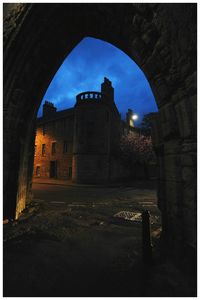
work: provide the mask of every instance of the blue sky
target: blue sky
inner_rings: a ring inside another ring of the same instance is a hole
[[[143,115],[150,112],[157,111],[157,106],[152,92],[148,82],[145,76],[136,63],[123,52],[114,46],[104,41],[92,38],[84,38],[73,50],[66,58],[56,73],[47,90],[43,98],[41,106],[38,112],[38,116],[41,116],[42,112],[42,105],[45,100],[52,101],[58,110],[69,108],[74,106],[76,97],[77,94],[84,91],[100,91],[100,87],[105,77],[110,79],[115,90],[115,102],[123,119],[125,116],[126,111],[130,108],[139,116],[138,125],[142,119]]]

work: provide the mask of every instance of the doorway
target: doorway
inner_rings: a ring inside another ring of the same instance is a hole
[[[73,178],[72,177],[72,167],[69,167],[69,171],[68,176],[69,174],[69,179]]]
[[[37,166],[36,169],[36,176],[39,177],[40,177],[40,166]]]
[[[57,178],[57,161],[50,161],[50,178]]]

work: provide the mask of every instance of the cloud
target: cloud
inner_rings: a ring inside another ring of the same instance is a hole
[[[115,101],[118,108],[124,118],[128,108],[132,108],[136,112],[142,117],[146,113],[153,111],[157,111],[157,108],[154,97],[148,82],[143,73],[136,63],[120,50],[112,45],[104,41],[92,38],[84,38],[73,50],[67,57],[58,70],[48,88],[42,101],[42,105],[45,100],[53,102],[58,109],[65,109],[74,106],[77,94],[84,91],[100,91],[100,87],[104,77],[108,77],[112,82],[113,86],[115,89]],[[41,107],[38,113],[38,115],[41,115]]]

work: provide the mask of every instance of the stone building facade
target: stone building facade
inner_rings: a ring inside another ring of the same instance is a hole
[[[72,170],[73,133],[74,117],[74,113],[73,109],[56,112],[56,108],[50,103],[46,102],[43,107],[43,117],[38,119],[36,136],[35,143],[34,166],[34,177],[42,177],[59,178],[66,179],[71,178]],[[55,109],[53,113],[51,111],[52,106]]]
[[[114,91],[111,81],[104,77],[104,81],[101,86],[101,92],[85,92],[77,95],[75,107],[57,112],[52,103],[46,101],[43,107],[43,116],[37,120],[37,129],[35,141],[35,152],[33,177],[50,178],[71,179],[75,182],[86,183],[93,183],[104,182],[121,178],[128,176],[129,173],[116,157],[116,154],[119,149],[120,133],[130,131],[134,126],[132,118],[133,111],[129,109],[127,115],[126,122],[122,122],[120,115],[114,101]]]

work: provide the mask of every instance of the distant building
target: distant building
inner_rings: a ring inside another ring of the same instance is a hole
[[[37,128],[35,142],[34,177],[48,178],[71,179],[75,182],[84,183],[95,183],[104,182],[121,178],[128,175],[128,172],[116,158],[116,153],[118,152],[121,133],[128,133],[134,126],[132,118],[132,111],[128,110],[126,121],[122,121],[119,113],[114,101],[114,89],[110,80],[104,77],[104,81],[101,85],[101,92],[96,92],[92,91],[80,93],[76,98],[76,103],[74,108],[58,111],[52,103],[46,101],[43,107],[43,116],[37,119]]]

